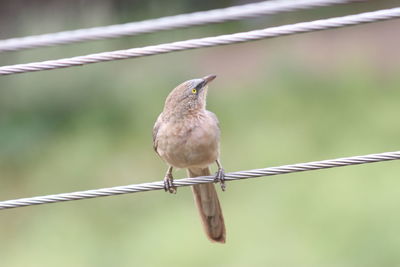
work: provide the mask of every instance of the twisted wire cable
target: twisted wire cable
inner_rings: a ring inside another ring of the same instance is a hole
[[[81,42],[87,41],[138,35],[144,33],[148,33],[165,30],[175,29],[207,24],[238,20],[255,17],[302,9],[348,3],[350,0],[273,0],[225,8],[166,17],[161,18],[123,24],[83,29],[18,38],[0,40],[0,52],[11,51],[34,48]]]
[[[396,160],[400,159],[400,151],[396,151],[377,154],[373,154],[343,158],[288,165],[283,166],[234,172],[225,174],[226,181],[230,181],[276,175],[315,170],[361,164],[385,161]],[[0,209],[8,209],[36,205],[84,199],[125,194],[164,189],[164,182],[152,182],[148,183],[136,184],[91,190],[34,197],[3,201],[0,202]],[[213,183],[215,178],[214,176],[202,176],[200,177],[174,180],[174,185],[178,187],[189,186],[196,184]]]
[[[388,9],[345,16],[287,25],[246,32],[189,40],[130,49],[113,51],[61,59],[30,63],[13,65],[0,67],[0,75],[5,75],[46,70],[56,69],[108,61],[147,56],[191,49],[231,44],[257,40],[285,35],[289,35],[333,28],[338,28],[353,25],[391,19],[400,18],[400,7],[396,8]]]

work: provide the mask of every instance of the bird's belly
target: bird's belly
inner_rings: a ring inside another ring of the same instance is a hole
[[[205,167],[211,164],[218,159],[219,153],[219,128],[199,127],[194,127],[194,128],[172,134],[167,135],[162,138],[163,141],[158,143],[158,152],[162,158],[168,162],[171,165],[178,168],[199,167]]]

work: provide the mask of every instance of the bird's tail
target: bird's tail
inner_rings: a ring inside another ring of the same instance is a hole
[[[200,215],[204,229],[208,238],[214,242],[225,243],[226,234],[224,220],[222,212],[217,193],[215,189],[214,184],[209,183],[207,184],[200,184],[192,186],[193,196]],[[189,177],[206,176],[210,176],[210,169],[208,168],[200,169],[202,168],[192,168],[188,169],[188,173]]]

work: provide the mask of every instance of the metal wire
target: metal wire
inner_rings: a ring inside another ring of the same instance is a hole
[[[358,156],[319,161],[274,167],[244,171],[234,172],[226,174],[226,180],[229,181],[268,176],[307,171],[330,168],[370,163],[384,161],[396,160],[400,159],[400,151],[372,154],[362,156]],[[162,190],[164,186],[163,182],[153,182],[151,183],[145,183],[91,190],[60,194],[10,200],[0,202],[0,209],[8,209],[42,204],[76,200],[116,195],[157,190]],[[210,183],[214,182],[215,177],[211,176],[203,176],[201,177],[180,179],[174,181],[174,185],[178,187],[188,186],[196,184]]]
[[[144,33],[149,33],[158,31],[174,29],[207,24],[238,20],[276,13],[329,5],[348,3],[350,0],[276,0],[272,1],[267,1],[225,8],[179,15],[123,24],[83,29],[25,37],[0,40],[0,52],[10,51],[14,51],[31,48],[51,46],[65,44],[127,36],[132,36]]]
[[[353,25],[397,18],[400,18],[400,7],[395,8],[346,16],[287,25],[227,35],[189,40],[131,49],[100,53],[48,61],[13,65],[0,67],[0,75],[4,75],[62,68],[77,66],[94,63],[140,57],[191,49],[231,44],[257,40],[285,35],[308,32],[326,29],[343,27]]]

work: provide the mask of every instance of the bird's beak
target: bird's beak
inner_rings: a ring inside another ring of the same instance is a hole
[[[206,85],[210,82],[214,80],[216,77],[216,75],[209,75],[204,77],[203,76],[204,84],[205,85]]]

